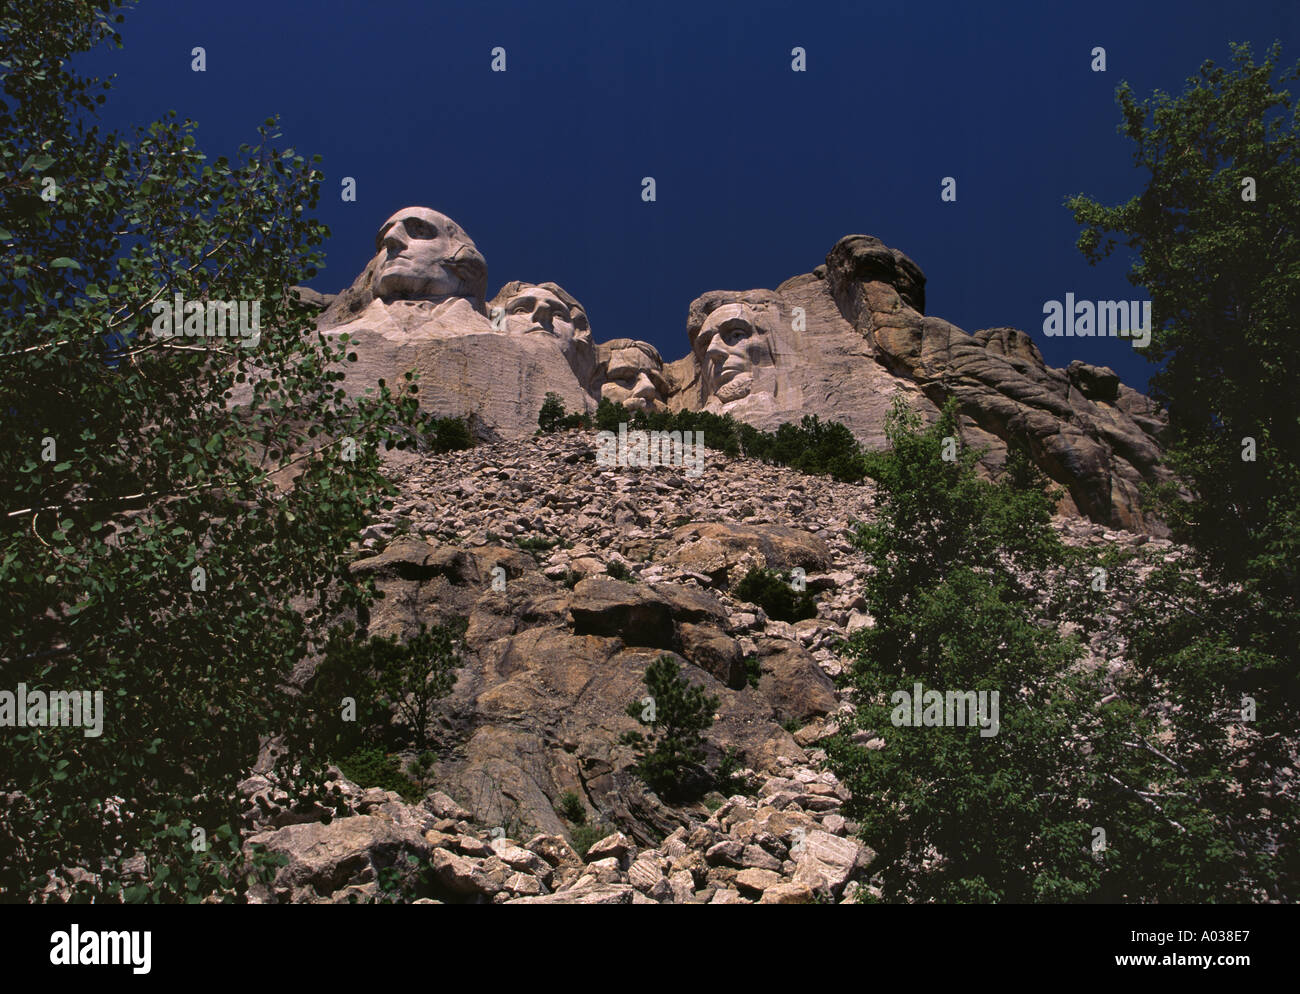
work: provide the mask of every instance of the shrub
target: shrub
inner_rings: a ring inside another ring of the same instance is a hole
[[[357,639],[354,629],[346,626],[333,634],[314,677],[309,700],[316,713],[320,747],[335,754],[388,740],[394,715],[406,726],[417,750],[424,751],[434,705],[455,686],[455,669],[460,665],[459,642],[465,628],[463,620],[453,626],[424,627],[403,646],[394,638]],[[341,710],[345,697],[355,701],[355,716],[350,720]]]
[[[606,567],[607,573],[612,577],[623,582],[634,583],[638,582],[639,578],[636,573],[620,561],[615,560],[608,563]]]
[[[584,824],[586,820],[586,812],[577,793],[572,791],[567,791],[559,798],[558,810],[562,817],[573,824],[579,826]]]
[[[707,776],[701,776],[699,768],[704,758],[704,741],[702,733],[713,723],[713,713],[719,705],[718,698],[707,695],[703,688],[689,683],[681,676],[681,668],[671,655],[664,655],[648,666],[644,676],[649,699],[630,702],[626,712],[648,729],[649,733],[629,732],[622,737],[623,742],[637,747],[636,771],[652,789],[668,800],[684,796],[708,781]]]
[[[586,860],[588,850],[597,842],[614,832],[609,825],[602,823],[593,823],[591,824],[580,824],[573,828],[570,834],[570,841],[574,850],[581,859]]]
[[[777,572],[753,566],[731,592],[738,599],[759,605],[770,618],[791,623],[817,616],[816,600],[808,590],[795,591]]]
[[[560,544],[560,539],[543,536],[528,536],[514,540],[517,547],[524,551],[532,553],[544,552]]]
[[[433,418],[428,423],[427,434],[431,441],[433,452],[440,453],[470,449],[475,443],[469,427],[464,420],[458,417],[448,417],[444,418]]]
[[[349,780],[364,788],[375,787],[396,792],[409,801],[418,800],[424,793],[423,789],[403,773],[398,758],[377,746],[364,746],[338,760],[339,768]]]
[[[592,417],[584,413],[567,414],[562,398],[554,392],[548,392],[538,417],[539,432],[547,434],[560,430],[578,428],[590,428],[592,424]]]
[[[103,690],[108,718],[99,736],[16,727],[0,733],[0,900],[47,900],[49,872],[66,873],[75,900],[137,900],[143,892],[122,877],[128,859],[145,857],[148,899],[186,902],[245,890],[237,830],[217,844],[218,825],[239,825],[244,802],[236,789],[269,735],[279,738],[295,762],[279,769],[280,783],[296,804],[323,788],[322,765],[305,752],[287,688],[297,663],[322,649],[334,618],[364,608],[374,595],[366,580],[347,571],[356,535],[396,494],[379,461],[384,448],[404,447],[419,423],[410,373],[361,400],[339,391],[348,336],[327,342],[314,328],[314,316],[291,289],[316,276],[328,230],[314,215],[323,176],[313,159],[284,146],[274,118],[230,156],[200,146],[194,123],[171,114],[135,127],[110,127],[97,108],[111,84],[83,76],[81,53],[121,41],[116,0],[63,0],[56,4],[7,3],[0,7],[0,176],[0,407],[4,420],[0,486],[6,498],[0,520],[0,658],[6,687]],[[176,292],[191,301],[259,301],[262,335],[256,347],[151,334],[147,301]],[[209,850],[196,854],[175,834],[189,824],[207,827]],[[41,176],[57,176],[57,197],[41,198]],[[43,437],[57,443],[57,462],[40,459]]]

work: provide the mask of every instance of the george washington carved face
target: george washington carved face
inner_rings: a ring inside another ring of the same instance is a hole
[[[386,302],[399,299],[440,301],[455,297],[464,297],[481,302],[486,292],[487,264],[470,238],[454,221],[442,214],[426,208],[412,207],[399,210],[381,226],[375,240],[379,258],[374,281],[374,294]]]

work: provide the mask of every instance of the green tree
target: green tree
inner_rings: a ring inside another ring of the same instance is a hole
[[[845,735],[829,743],[830,764],[854,793],[848,809],[862,822],[861,836],[881,854],[876,870],[886,900],[962,901],[1200,900],[1233,896],[1241,864],[1225,811],[1216,811],[1185,774],[1167,762],[1157,738],[1167,701],[1148,688],[1111,696],[1100,672],[1081,665],[1078,638],[1060,636],[1046,606],[1063,599],[1050,588],[1085,564],[1063,548],[1050,523],[1052,497],[1041,478],[1021,468],[992,484],[974,473],[975,452],[959,446],[956,460],[944,459],[945,439],[959,437],[953,403],[928,430],[900,403],[886,422],[892,453],[877,466],[877,520],[860,528],[856,539],[878,569],[866,578],[865,598],[876,625],[854,634],[850,683],[856,708],[854,727],[884,738],[884,749],[866,749]],[[911,727],[897,692],[914,692],[916,682],[926,691],[999,694],[997,734],[982,734],[980,724]],[[1096,829],[1103,830],[1106,848],[1095,852]]]
[[[323,735],[319,746],[337,758],[362,744],[377,744],[387,739],[394,716],[399,720],[416,750],[424,752],[428,744],[428,730],[438,701],[452,691],[456,681],[456,670],[461,664],[461,641],[465,624],[423,626],[404,644],[394,637],[357,638],[349,626],[335,630],[313,679],[311,694],[316,716],[311,726]],[[342,720],[342,701],[348,697],[358,705],[355,720]]]
[[[816,600],[808,590],[795,591],[778,572],[753,566],[731,592],[735,598],[759,605],[769,617],[779,621],[794,622],[817,616]]]
[[[646,698],[628,703],[627,712],[650,731],[625,733],[622,741],[637,747],[636,770],[649,786],[666,799],[676,799],[690,793],[693,786],[707,783],[707,778],[690,776],[698,771],[705,758],[704,733],[713,723],[713,714],[719,704],[718,699],[707,694],[703,688],[687,682],[673,656],[665,654],[648,666],[643,678],[648,694]]]
[[[121,3],[63,0],[56,4],[7,3],[0,12],[0,394],[3,551],[0,556],[0,666],[4,689],[103,692],[103,734],[87,738],[79,728],[8,729],[0,742],[0,896],[15,901],[37,895],[49,871],[82,870],[78,898],[198,900],[219,876],[224,897],[236,896],[248,884],[241,862],[231,857],[225,875],[210,873],[219,846],[193,851],[189,825],[238,852],[240,800],[235,790],[269,735],[281,735],[287,749],[303,738],[287,688],[294,664],[323,647],[332,620],[365,606],[374,590],[347,574],[357,534],[394,493],[381,472],[380,452],[415,428],[415,398],[383,389],[372,399],[351,402],[337,387],[346,345],[327,345],[290,289],[315,274],[326,229],[307,214],[317,203],[321,173],[291,148],[279,148],[273,118],[233,160],[201,153],[193,122],[167,117],[129,135],[104,130],[94,117],[109,85],[74,73],[75,56],[105,42],[120,46]],[[169,304],[178,293],[186,300],[260,303],[260,340],[154,335],[155,304]],[[148,886],[124,890],[123,860],[143,854]],[[309,793],[316,769],[308,752],[295,752],[301,775],[286,785]]]
[[[1300,308],[1300,135],[1296,105],[1284,86],[1300,77],[1300,66],[1280,69],[1281,46],[1275,42],[1264,61],[1255,63],[1248,45],[1234,45],[1228,67],[1206,62],[1178,96],[1159,91],[1140,101],[1126,83],[1118,89],[1122,133],[1134,143],[1134,162],[1149,176],[1144,189],[1119,206],[1106,206],[1081,194],[1066,201],[1081,229],[1078,246],[1094,264],[1122,245],[1135,257],[1128,277],[1152,298],[1153,334],[1148,356],[1161,365],[1150,378],[1151,391],[1168,410],[1167,460],[1178,482],[1157,489],[1155,495],[1177,538],[1194,545],[1196,558],[1152,575],[1126,629],[1140,674],[1181,704],[1170,716],[1173,740],[1166,753],[1196,785],[1191,792],[1228,818],[1225,835],[1249,858],[1239,872],[1277,900],[1297,893],[1296,838],[1295,744],[1300,734],[1300,673],[1295,648],[1300,638],[1300,394],[1294,384],[1296,323]]]

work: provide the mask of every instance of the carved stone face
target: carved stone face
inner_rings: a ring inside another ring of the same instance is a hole
[[[455,222],[436,211],[416,207],[399,210],[381,226],[375,241],[380,257],[375,274],[374,294],[386,301],[397,299],[442,301],[456,296],[482,301],[486,291],[486,262],[470,238]]]
[[[702,324],[694,343],[694,348],[699,359],[705,392],[725,404],[749,395],[757,368],[774,364],[771,343],[755,309],[743,302],[722,304],[711,312]]]
[[[629,410],[665,410],[665,399],[669,391],[662,373],[662,359],[649,343],[621,340],[610,344],[610,357],[602,372],[604,381],[601,390],[601,398],[622,406]]]
[[[586,315],[580,307],[568,304],[558,295],[545,287],[525,284],[505,301],[504,327],[507,333],[523,335],[545,335],[555,339],[564,353],[572,359],[578,353],[588,353],[592,350],[590,329]]]

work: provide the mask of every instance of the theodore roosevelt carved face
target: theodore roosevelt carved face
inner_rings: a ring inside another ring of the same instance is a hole
[[[623,339],[601,345],[601,399],[610,401],[631,410],[664,410],[666,397],[670,391],[662,372],[663,362],[657,350],[649,343]]]

